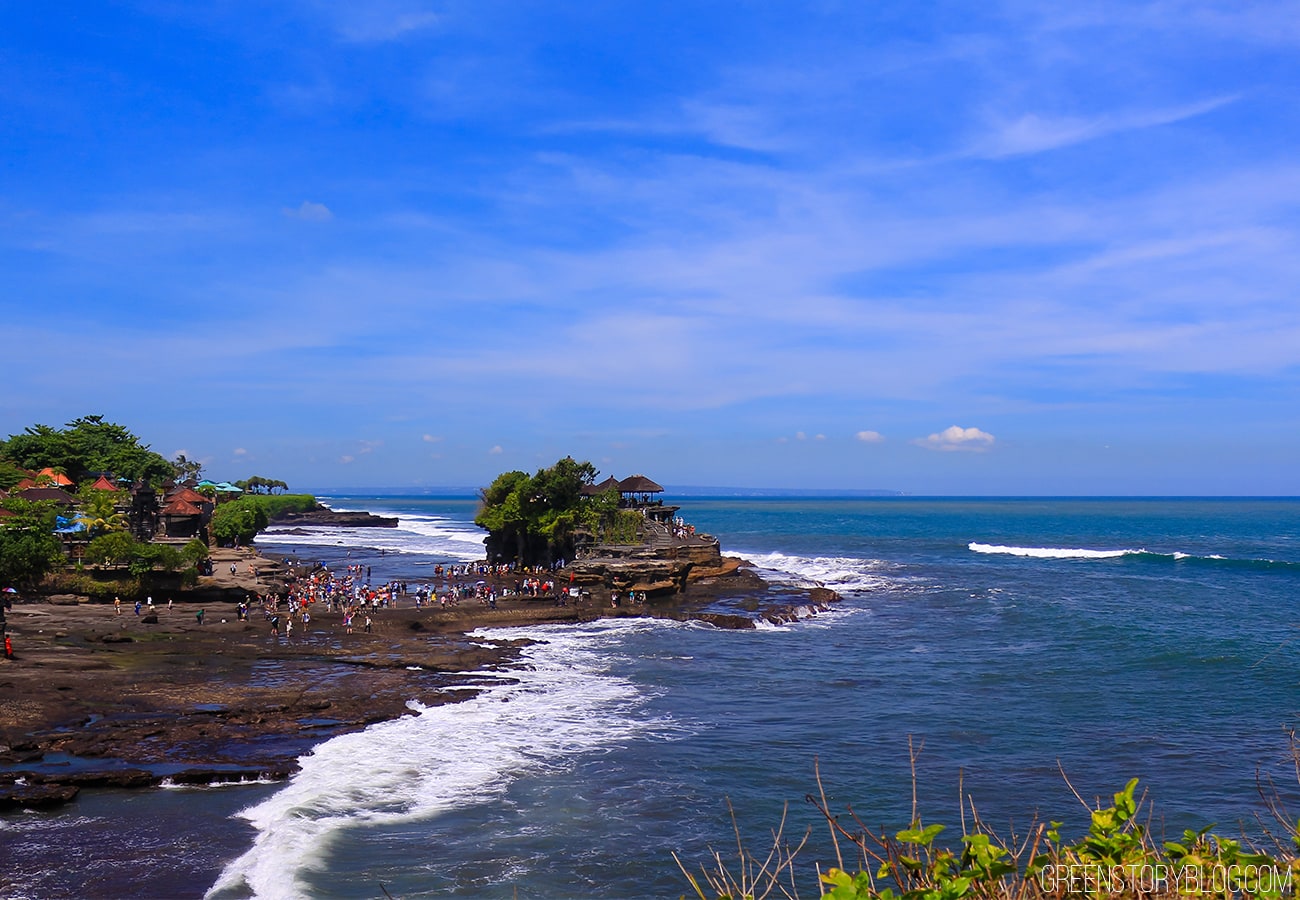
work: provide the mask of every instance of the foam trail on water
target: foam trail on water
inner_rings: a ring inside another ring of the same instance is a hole
[[[214,898],[232,895],[274,898],[307,895],[299,874],[320,866],[331,842],[356,826],[391,824],[419,819],[499,793],[520,773],[560,762],[572,755],[624,741],[633,735],[668,724],[637,717],[636,710],[647,697],[629,682],[607,672],[619,643],[634,630],[666,626],[646,620],[604,620],[585,626],[514,628],[474,633],[480,639],[541,641],[523,649],[523,667],[507,672],[513,683],[499,683],[471,700],[429,708],[411,704],[417,714],[333,738],[300,759],[301,768],[284,789],[262,803],[241,813],[259,832],[251,849],[228,865],[207,896]]]

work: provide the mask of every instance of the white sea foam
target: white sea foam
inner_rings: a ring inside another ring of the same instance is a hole
[[[170,778],[163,778],[159,785],[162,789],[183,791],[198,790],[219,789],[252,785],[263,785],[279,783],[281,779],[260,776],[256,778],[242,777],[236,780],[213,781],[201,784],[179,783]]]
[[[772,582],[804,587],[823,586],[842,592],[879,590],[893,585],[897,579],[887,574],[893,567],[883,561],[848,557],[809,557],[774,552],[770,553],[738,554],[752,563],[766,579]]]
[[[481,530],[449,518],[433,516],[399,514],[397,528],[350,528],[283,525],[267,528],[258,538],[263,543],[285,543],[309,546],[326,546],[369,547],[391,552],[414,553],[460,560],[472,561],[484,558],[484,535]]]
[[[468,701],[427,708],[413,704],[416,714],[331,739],[300,760],[301,768],[281,792],[241,813],[259,832],[251,849],[228,865],[207,896],[289,897],[307,894],[300,875],[321,864],[331,843],[353,827],[409,822],[500,793],[519,773],[559,763],[575,754],[620,743],[635,734],[670,726],[636,714],[645,697],[633,684],[607,671],[619,643],[630,630],[681,626],[648,620],[604,620],[584,626],[499,629],[474,634],[479,639],[541,641],[523,649],[524,663]]]
[[[1143,549],[1130,549],[1098,550],[1074,548],[1040,548],[994,545],[972,542],[968,546],[971,551],[987,554],[1003,554],[1027,557],[1051,559],[1094,559],[1115,558],[1148,553]]]

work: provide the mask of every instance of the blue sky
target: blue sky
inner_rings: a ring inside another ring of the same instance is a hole
[[[5,322],[0,433],[96,413],[128,426],[164,455],[186,452],[216,478],[275,477],[301,488],[483,484],[504,469],[532,470],[568,453],[620,477],[640,471],[668,484],[901,490],[921,494],[1300,494],[1300,4],[1289,2],[904,3],[900,2],[518,3],[403,0],[174,3],[7,4],[0,12],[0,296]]]

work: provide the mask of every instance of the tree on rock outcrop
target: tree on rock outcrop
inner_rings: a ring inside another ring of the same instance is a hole
[[[482,505],[475,519],[475,523],[489,532],[486,545],[489,560],[495,562],[513,559],[517,565],[548,565],[560,558],[572,558],[575,534],[579,528],[590,526],[594,511],[583,492],[583,487],[593,483],[598,470],[589,462],[580,462],[566,456],[550,467],[541,469],[531,477],[521,471],[504,472],[480,493]]]

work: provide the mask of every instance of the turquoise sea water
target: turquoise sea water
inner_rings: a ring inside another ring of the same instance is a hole
[[[698,862],[734,843],[727,807],[757,845],[790,809],[787,830],[797,834],[818,820],[803,798],[815,790],[814,765],[841,810],[846,803],[870,824],[906,825],[911,799],[908,740],[924,747],[917,764],[919,804],[927,820],[958,825],[959,784],[991,825],[1025,827],[1036,813],[1082,828],[1087,820],[1061,773],[1087,798],[1109,795],[1136,775],[1156,803],[1154,826],[1173,832],[1217,822],[1221,832],[1258,832],[1257,772],[1273,774],[1300,813],[1286,730],[1295,725],[1300,707],[1300,500],[681,499],[682,514],[773,580],[834,586],[845,598],[833,612],[774,629],[722,631],[699,625],[641,621],[483,633],[481,641],[523,637],[535,640],[523,667],[474,700],[424,712],[319,746],[289,785],[145,795],[100,794],[59,815],[6,816],[0,845],[22,849],[20,896],[678,897],[688,888],[670,854]],[[265,536],[272,551],[371,564],[374,578],[419,580],[439,561],[475,558],[481,536],[472,528],[473,501],[455,498],[332,498],[336,508],[365,508],[399,516],[399,529]],[[49,865],[63,848],[81,847],[97,883]],[[814,832],[803,891],[814,897],[813,863],[830,859],[822,828]],[[176,849],[153,853],[142,877],[138,845]]]

